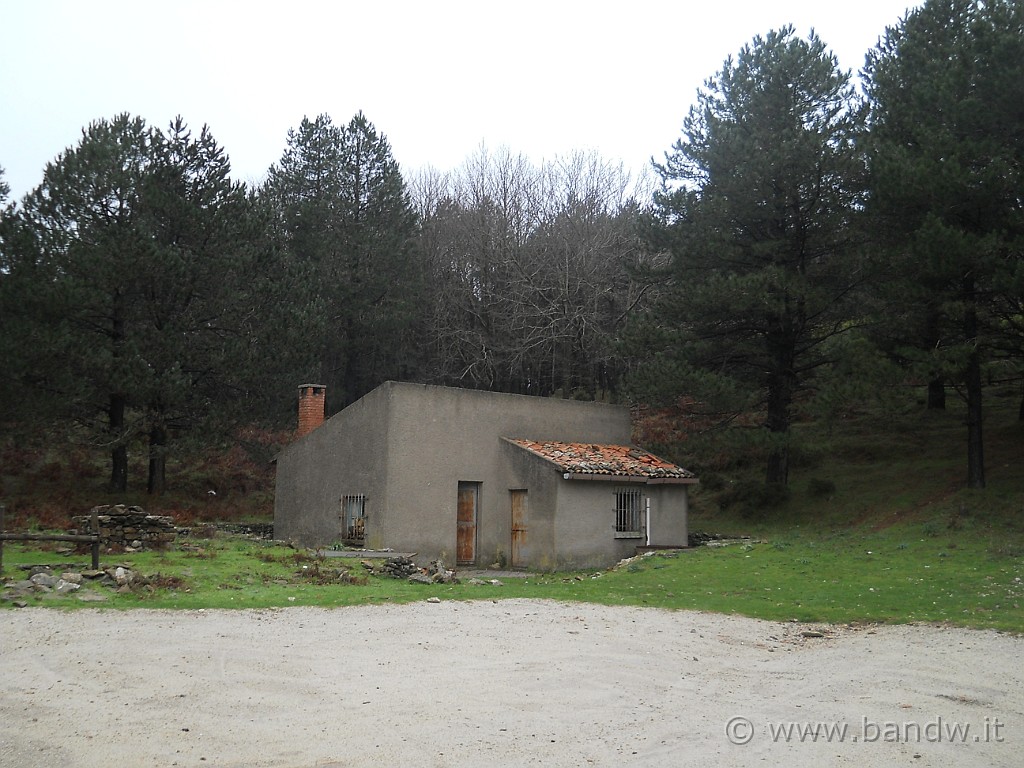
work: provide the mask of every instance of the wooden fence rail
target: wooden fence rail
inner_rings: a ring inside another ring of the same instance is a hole
[[[99,552],[100,538],[97,514],[93,511],[90,528],[92,532],[88,534],[66,534],[6,533],[4,524],[5,510],[5,505],[0,505],[0,575],[3,571],[3,541],[62,541],[82,543],[91,543],[92,565],[93,570],[99,570]]]

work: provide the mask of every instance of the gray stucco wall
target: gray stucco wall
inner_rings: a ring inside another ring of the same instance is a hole
[[[310,546],[326,545],[341,538],[340,501],[345,494],[367,494],[366,546],[418,553],[420,563],[440,557],[451,566],[456,560],[458,483],[480,483],[475,564],[509,563],[511,556],[511,490],[527,489],[529,498],[526,542],[522,554],[530,568],[599,567],[631,554],[643,540],[614,538],[614,482],[563,480],[556,467],[501,439],[512,438],[619,444],[630,443],[630,414],[625,407],[401,383],[387,382],[279,454],[275,503],[275,536]],[[648,486],[645,491],[666,501],[652,502],[652,530],[683,531],[681,538],[664,543],[685,544],[686,492],[682,486]]]
[[[615,533],[615,496],[617,488],[639,487],[644,499],[650,499],[650,545],[686,547],[686,519],[688,492],[685,485],[677,484],[667,485],[629,484],[607,479],[573,479],[559,484],[558,513],[554,534],[556,554],[555,566],[559,569],[580,569],[602,567],[635,554],[638,546],[647,544],[646,537],[624,537]]]
[[[274,522],[276,539],[295,541],[305,546],[320,546],[332,543],[341,538],[341,500],[344,495],[366,494],[367,534],[369,547],[375,535],[380,540],[380,524],[387,516],[386,434],[387,400],[379,390],[375,390],[301,439],[284,449],[277,458]]]
[[[558,517],[555,533],[555,544],[558,554],[556,566],[561,569],[601,567],[634,554],[636,547],[644,544],[644,538],[616,538],[614,529],[615,519],[615,490],[623,484],[602,480],[572,480],[562,482],[559,488]]]
[[[389,546],[439,556],[451,564],[455,559],[458,482],[480,482],[477,552],[477,564],[488,565],[508,557],[511,540],[509,490],[528,487],[522,476],[522,465],[510,466],[503,437],[610,443],[629,442],[631,425],[628,409],[604,404],[493,393],[402,383],[383,384],[389,394],[388,509],[393,513],[388,522]],[[531,512],[542,508],[531,495]]]
[[[508,487],[528,491],[528,506],[525,523],[526,533],[521,538],[521,555],[526,564],[534,570],[555,570],[558,565],[555,531],[559,492],[559,486],[565,482],[554,467],[530,455],[522,448],[503,441],[502,446],[503,457],[512,477]],[[492,538],[488,540],[488,545],[505,554],[505,559],[511,563],[511,493],[505,501],[504,525],[494,532]]]
[[[679,547],[687,547],[688,517],[688,485],[662,484],[660,485],[647,485],[645,491],[651,499],[650,542],[652,546]]]

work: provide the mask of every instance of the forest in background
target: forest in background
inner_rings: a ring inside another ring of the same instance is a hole
[[[618,164],[584,152],[537,166],[511,151],[481,148],[452,173],[403,174],[383,133],[361,112],[342,125],[326,115],[301,119],[263,183],[255,188],[233,181],[227,153],[205,127],[194,131],[180,118],[162,130],[128,113],[87,125],[79,142],[45,167],[40,185],[0,213],[0,422],[5,432],[64,431],[71,443],[107,455],[109,489],[128,489],[134,454],[145,455],[146,490],[159,495],[168,488],[167,457],[191,444],[239,439],[242,429],[284,429],[292,424],[298,383],[326,383],[330,414],[388,379],[625,403],[662,414],[689,431],[757,448],[766,488],[787,486],[800,419],[826,424],[865,402],[881,408],[907,385],[927,387],[926,409],[944,410],[947,391],[964,400],[967,487],[985,487],[984,393],[1024,381],[1024,9],[1020,2],[927,1],[888,31],[868,56],[859,87],[816,35],[801,40],[787,27],[753,39],[709,78],[684,118],[681,137],[655,166],[656,189],[640,189]]]

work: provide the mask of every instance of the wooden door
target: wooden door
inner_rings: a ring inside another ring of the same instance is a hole
[[[456,560],[458,565],[465,565],[474,564],[476,559],[475,553],[477,520],[479,501],[479,483],[472,483],[460,482],[458,486],[457,533],[457,545]]]
[[[510,492],[511,498],[511,556],[510,563],[512,568],[521,568],[526,567],[527,523],[528,507],[528,492],[524,490],[513,490]]]

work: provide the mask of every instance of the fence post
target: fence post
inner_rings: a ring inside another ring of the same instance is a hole
[[[0,504],[0,534],[5,533],[5,525],[4,521],[5,513],[5,505]],[[4,541],[2,537],[0,537],[0,576],[2,576],[3,570],[3,547]]]
[[[99,542],[100,532],[97,513],[94,508],[91,517],[91,532],[95,537],[91,545],[92,561],[92,568],[94,571],[99,570]]]

